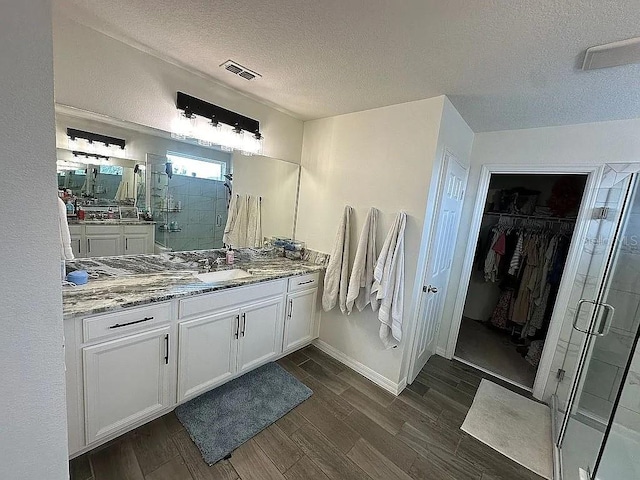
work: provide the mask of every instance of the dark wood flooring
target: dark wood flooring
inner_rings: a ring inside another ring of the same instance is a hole
[[[72,480],[357,480],[512,480],[541,478],[461,431],[460,427],[472,402],[474,393],[485,374],[463,364],[435,356],[431,358],[414,383],[395,397],[314,347],[308,347],[277,361],[313,390],[315,395],[233,452],[232,457],[211,467],[204,463],[197,448],[172,412],[69,462]]]

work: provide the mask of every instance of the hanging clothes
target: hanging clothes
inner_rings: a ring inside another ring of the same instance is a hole
[[[511,321],[519,325],[523,325],[527,322],[529,314],[530,304],[531,297],[536,285],[538,262],[538,251],[536,243],[536,238],[532,235],[529,236],[524,242],[523,255],[524,257],[521,278],[520,288],[514,304],[513,312]]]

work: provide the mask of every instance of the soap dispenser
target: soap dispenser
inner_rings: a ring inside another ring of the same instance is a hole
[[[235,260],[235,255],[234,251],[230,246],[227,250],[226,255],[226,261],[227,265],[233,265]]]

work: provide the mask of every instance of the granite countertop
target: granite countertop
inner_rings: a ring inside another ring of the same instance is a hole
[[[68,218],[68,224],[71,225],[147,225],[151,225],[157,223],[154,221],[150,221],[130,219],[120,219],[90,220],[81,220],[70,218]]]
[[[87,284],[79,286],[63,286],[63,312],[65,318],[94,314],[220,290],[320,271],[325,268],[324,263],[318,264],[303,260],[292,260],[274,256],[272,252],[252,249],[244,249],[237,252],[234,265],[215,267],[215,259],[225,256],[223,250],[206,250],[186,252],[174,252],[157,255],[137,255],[106,257],[84,258],[67,262],[67,272],[74,270],[86,270],[92,277]],[[248,272],[252,276],[223,282],[205,283],[196,278],[194,274],[202,272],[200,260],[209,259],[212,266],[211,271],[239,268]]]

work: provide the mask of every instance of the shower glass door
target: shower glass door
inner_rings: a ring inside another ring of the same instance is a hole
[[[579,278],[574,293],[575,306],[571,312],[562,370],[567,373],[567,380],[559,383],[556,393],[564,414],[557,441],[562,454],[562,476],[564,480],[593,479],[606,480],[620,477],[601,476],[597,473],[619,404],[621,387],[626,379],[639,327],[640,283],[640,197],[634,175],[618,175],[619,181],[602,187],[601,206],[596,210],[587,235]]]

